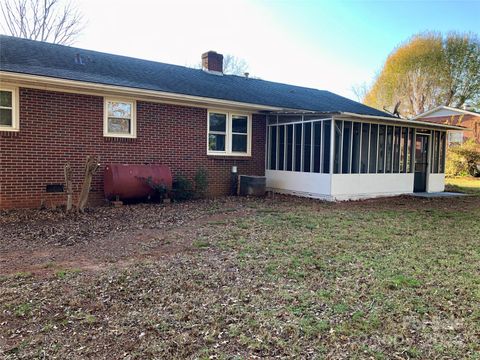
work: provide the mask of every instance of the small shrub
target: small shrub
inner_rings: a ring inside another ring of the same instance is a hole
[[[177,175],[173,182],[173,188],[172,193],[174,201],[185,201],[194,198],[195,193],[194,188],[192,183],[189,179],[182,175]]]
[[[473,140],[470,140],[459,146],[453,146],[448,149],[446,161],[446,175],[451,177],[458,176],[470,176],[480,177],[480,145],[476,144]]]
[[[166,198],[168,194],[168,189],[166,185],[162,182],[158,183],[154,181],[152,177],[147,177],[149,178],[142,178],[146,183],[155,193],[154,197],[159,200],[162,200]]]
[[[203,168],[199,168],[196,173],[194,177],[193,182],[189,179],[181,174],[176,175],[173,182],[172,198],[176,201],[184,201],[193,199],[197,198],[201,198],[205,197],[207,192],[208,186],[208,175],[207,171]]]
[[[196,196],[200,198],[201,198],[205,197],[207,192],[208,186],[208,174],[206,170],[202,167],[197,170],[197,171],[194,178]]]

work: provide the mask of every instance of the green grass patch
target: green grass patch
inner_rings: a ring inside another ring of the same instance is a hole
[[[480,196],[438,199],[420,199],[407,197],[335,204],[279,196],[273,199],[235,199],[238,208],[227,201],[209,202],[207,210],[222,214],[224,208],[240,210],[218,221],[194,222],[196,231],[187,231],[184,239],[172,240],[193,243],[193,247],[209,251],[190,251],[156,258],[148,263],[126,262],[125,267],[107,268],[80,276],[71,276],[71,270],[58,270],[56,278],[39,279],[31,276],[9,276],[0,283],[0,299],[4,305],[1,316],[6,324],[4,338],[14,339],[21,334],[29,345],[15,348],[17,358],[33,358],[45,348],[57,358],[68,358],[74,348],[78,358],[98,357],[119,358],[128,353],[137,358],[316,358],[389,359],[394,358],[447,359],[480,358],[478,336],[480,330],[480,279],[477,272],[480,259]]]
[[[480,178],[466,177],[460,177],[456,178],[446,178],[446,191],[459,192],[475,195],[480,195]]]
[[[56,277],[60,279],[65,279],[70,276],[77,274],[81,272],[81,269],[73,268],[71,269],[65,269],[57,270],[55,273]]]
[[[29,302],[25,302],[27,303],[22,303],[15,307],[14,314],[18,317],[23,317],[28,316],[31,314],[32,310],[32,304]]]
[[[210,245],[211,244],[207,241],[203,240],[198,240],[193,242],[193,246],[199,249],[204,249],[209,247]]]
[[[394,276],[386,282],[388,288],[393,290],[397,289],[408,288],[415,288],[420,286],[421,282],[415,278],[403,275],[398,275]]]

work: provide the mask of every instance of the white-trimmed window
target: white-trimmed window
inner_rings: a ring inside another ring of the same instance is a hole
[[[104,136],[112,137],[136,138],[136,100],[105,98],[104,105]]]
[[[212,155],[250,156],[251,152],[251,115],[239,113],[212,110],[208,112],[208,127],[207,154]]]
[[[454,144],[462,144],[464,141],[463,135],[463,131],[449,131],[448,134],[448,143],[449,145]]]
[[[19,119],[18,92],[18,88],[2,86],[0,89],[0,131],[19,131]]]

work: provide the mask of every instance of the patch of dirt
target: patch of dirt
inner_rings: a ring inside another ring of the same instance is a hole
[[[0,245],[0,274],[4,275],[22,272],[27,272],[37,275],[46,275],[61,269],[70,268],[88,270],[102,269],[111,265],[124,266],[134,261],[150,260],[196,250],[192,245],[197,236],[198,229],[208,222],[222,222],[245,215],[248,210],[244,203],[227,199],[211,200],[165,205],[150,204],[128,205],[119,208],[103,207],[91,209],[85,214],[67,214],[58,210],[16,210],[1,213],[0,224],[1,228]],[[230,210],[224,213],[216,213],[220,207]]]
[[[235,220],[255,212],[255,208],[266,202],[279,211],[289,211],[295,207],[307,206],[316,208],[319,212],[334,210],[355,210],[376,211],[405,209],[433,211],[437,209],[456,211],[467,211],[479,205],[476,197],[424,199],[404,196],[334,203],[277,194],[272,198],[259,199],[237,198],[225,198],[165,205],[155,204],[126,205],[118,208],[108,207],[101,207],[90,209],[84,214],[71,213],[67,214],[60,210],[17,210],[0,212],[0,274],[4,275],[21,272],[27,272],[37,275],[47,275],[59,270],[69,268],[89,270],[99,270],[112,265],[119,266],[127,265],[135,261],[148,261],[181,253],[197,251],[193,243],[202,233],[208,223],[221,223]]]

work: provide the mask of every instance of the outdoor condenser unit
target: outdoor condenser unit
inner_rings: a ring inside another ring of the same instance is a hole
[[[266,190],[266,179],[264,176],[260,176],[240,175],[239,178],[240,185],[239,188],[239,194],[243,196],[265,196]]]

